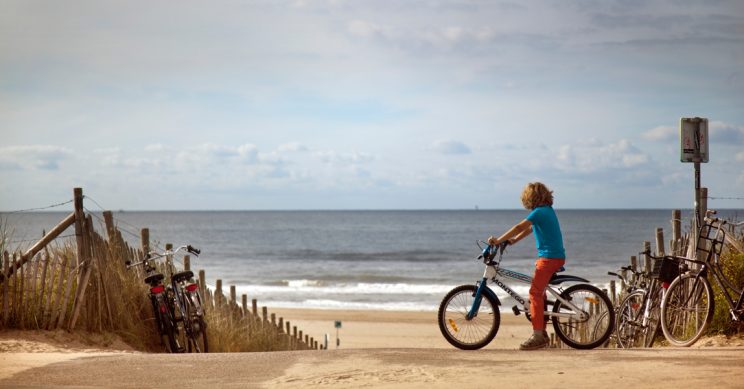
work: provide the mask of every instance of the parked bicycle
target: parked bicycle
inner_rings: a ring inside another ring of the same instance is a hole
[[[613,330],[615,315],[611,302],[607,295],[599,289],[589,284],[587,280],[575,276],[554,274],[546,290],[549,296],[556,299],[546,301],[546,309],[542,318],[531,318],[529,312],[529,302],[507,285],[508,280],[531,284],[532,277],[500,267],[502,257],[508,243],[504,243],[498,246],[491,246],[479,240],[478,245],[482,252],[477,258],[483,261],[485,269],[482,279],[474,284],[461,285],[450,291],[441,302],[438,313],[438,323],[442,334],[449,343],[458,348],[466,350],[480,349],[490,343],[497,333],[500,325],[500,300],[487,284],[489,280],[502,289],[518,302],[512,309],[515,315],[524,312],[528,320],[541,320],[552,321],[555,332],[562,341],[571,347],[579,349],[592,349],[606,342]],[[561,286],[565,282],[583,282],[568,287],[564,290]]]
[[[162,339],[170,352],[208,352],[207,328],[198,284],[193,281],[194,274],[190,270],[174,273],[173,256],[183,249],[197,257],[201,251],[187,244],[174,250],[166,250],[161,253],[150,251],[143,261],[132,264],[127,263],[128,268],[141,265],[145,266],[148,275],[145,282],[151,285],[150,292],[157,326]],[[158,272],[149,262],[158,259],[165,259],[166,269],[170,275],[170,284],[166,286],[162,284],[163,274]]]
[[[144,282],[149,285],[149,295],[157,332],[161,342],[165,347],[168,352],[175,353],[181,352],[182,348],[177,339],[177,325],[172,307],[171,300],[166,292],[166,288],[163,282],[165,276],[159,272],[151,261],[149,253],[142,261],[134,263],[127,261],[126,264],[127,269],[137,266],[143,266],[146,275]]]
[[[654,261],[654,267],[647,273],[634,270],[630,267],[622,267],[620,271],[631,272],[633,282],[628,283],[627,294],[617,308],[616,313],[616,338],[618,346],[623,348],[652,347],[660,327],[660,305],[666,289],[671,281],[677,276],[677,261],[669,256],[656,257],[647,251],[639,254],[645,254]],[[620,274],[609,272],[607,274],[618,276],[625,284],[627,280]]]
[[[725,241],[726,233],[723,225],[742,226],[744,222],[732,223],[711,216],[716,211],[708,211],[698,235],[698,259],[675,257],[679,262],[679,276],[672,281],[662,301],[661,308],[661,323],[664,336],[671,344],[684,347],[691,346],[704,334],[710,323],[714,312],[714,295],[708,278],[710,274],[721,289],[729,308],[731,322],[744,322],[744,285],[735,285],[725,276],[719,260]]]

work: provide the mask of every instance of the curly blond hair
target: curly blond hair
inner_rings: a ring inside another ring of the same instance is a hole
[[[541,206],[552,206],[553,202],[553,192],[541,182],[532,182],[525,186],[521,195],[521,200],[525,209],[531,210]]]

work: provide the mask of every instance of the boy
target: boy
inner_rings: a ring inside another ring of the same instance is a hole
[[[527,217],[499,237],[489,237],[488,244],[497,245],[505,241],[513,245],[534,231],[538,254],[538,258],[535,264],[535,270],[529,293],[530,297],[530,311],[532,320],[533,332],[532,336],[519,346],[521,350],[534,350],[548,346],[549,340],[545,327],[546,323],[542,319],[544,315],[544,307],[545,291],[551,276],[565,264],[565,252],[559,223],[553,207],[553,192],[540,182],[534,182],[526,185],[521,195],[522,204],[526,209],[531,211]]]

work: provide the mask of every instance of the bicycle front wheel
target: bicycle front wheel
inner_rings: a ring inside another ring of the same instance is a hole
[[[711,286],[706,278],[695,274],[687,273],[674,279],[665,294],[661,306],[661,321],[663,334],[668,341],[675,346],[688,347],[695,343],[704,333],[711,321],[714,310],[714,298]]]
[[[568,305],[559,300],[554,303],[553,314],[570,314],[570,317],[553,316],[553,322],[554,330],[560,339],[572,348],[581,349],[593,349],[607,341],[614,328],[615,315],[613,307],[607,295],[596,287],[586,284],[578,284],[570,287],[561,293],[562,298],[572,305]],[[583,318],[576,317],[583,314]]]
[[[442,334],[449,343],[458,348],[465,350],[475,350],[484,347],[496,336],[500,323],[500,314],[497,301],[491,294],[483,293],[477,314],[471,319],[466,318],[473,305],[477,289],[475,285],[462,285],[455,288],[446,295],[440,305],[438,312],[438,323]]]
[[[657,335],[660,331],[661,301],[663,297],[664,291],[663,287],[657,285],[656,292],[649,297],[650,310],[646,328],[645,331],[645,335],[644,346],[649,348],[652,347]]]
[[[188,351],[191,353],[207,353],[208,351],[207,327],[206,323],[202,317],[196,317],[192,319],[191,326],[191,330],[190,337],[188,343]]]
[[[644,300],[646,291],[638,290],[631,293],[624,299],[618,308],[616,320],[616,333],[618,346],[622,348],[630,348],[643,347],[645,338],[642,323],[644,308]]]

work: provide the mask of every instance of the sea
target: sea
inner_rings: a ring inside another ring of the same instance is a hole
[[[204,269],[209,286],[221,279],[226,290],[234,284],[239,295],[244,294],[266,306],[280,308],[294,308],[434,311],[448,291],[459,285],[476,283],[482,276],[485,265],[476,258],[481,252],[475,241],[499,235],[526,216],[526,210],[432,210],[340,211],[222,211],[114,212],[115,222],[131,245],[139,247],[140,228],[149,227],[152,247],[160,250],[169,242],[176,246],[190,244],[201,249],[201,255],[191,260],[193,270]],[[611,278],[607,273],[629,263],[629,258],[643,250],[643,241],[650,241],[655,248],[655,228],[664,227],[667,249],[671,235],[672,210],[557,210],[567,255],[565,273],[582,277],[605,289]],[[65,212],[0,213],[0,228],[6,235],[11,247],[27,248],[66,216]],[[507,249],[501,266],[531,276],[536,254],[535,239],[532,235]],[[744,210],[722,210],[718,216],[740,220],[744,215]],[[682,210],[683,231],[688,230],[693,211]],[[92,212],[97,229],[105,236],[101,212]],[[510,309],[512,302],[502,290],[493,288],[504,301],[503,309]],[[516,283],[511,287],[526,298],[529,285]],[[74,239],[71,227],[57,242]]]

